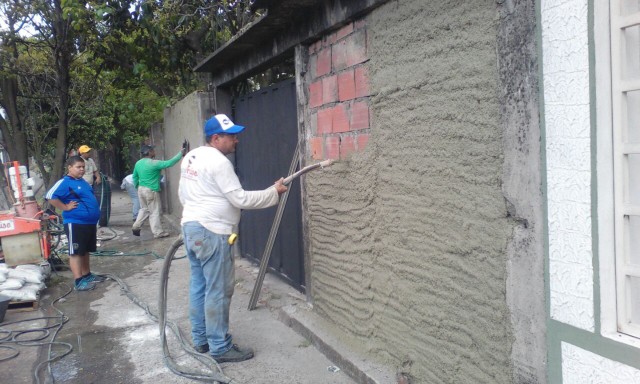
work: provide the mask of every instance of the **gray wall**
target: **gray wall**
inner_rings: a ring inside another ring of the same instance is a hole
[[[509,216],[519,222],[513,228],[512,237],[507,244],[507,299],[515,338],[512,350],[515,383],[537,383],[546,382],[546,315],[544,279],[543,217],[541,187],[541,134],[539,121],[538,78],[535,1],[504,0],[499,8],[499,22],[497,40],[499,81],[500,121],[503,137],[504,163],[502,181]]]
[[[305,200],[308,208],[312,298],[315,311],[333,322],[352,346],[412,377],[412,383],[545,383],[545,324],[542,253],[539,142],[533,1],[443,1],[401,0],[388,3],[367,17],[367,38],[372,97],[371,135],[367,150],[305,180]]]

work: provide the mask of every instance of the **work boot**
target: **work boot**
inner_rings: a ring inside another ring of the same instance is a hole
[[[250,348],[242,349],[235,344],[234,343],[228,351],[221,355],[211,355],[218,363],[233,362],[239,362],[244,361],[250,359],[254,357],[254,351]]]
[[[209,352],[209,345],[207,344],[202,344],[204,345],[194,346],[195,351],[199,353],[205,353]]]
[[[140,231],[140,229],[136,229],[132,228],[132,234],[135,236],[140,236],[141,229]]]

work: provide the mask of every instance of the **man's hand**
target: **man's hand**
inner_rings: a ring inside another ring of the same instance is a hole
[[[64,205],[63,211],[69,211],[74,209],[77,208],[78,204],[78,202],[76,201],[70,201],[70,202]]]
[[[281,195],[289,189],[283,184],[284,178],[281,178],[275,182],[274,186],[279,195]]]
[[[181,150],[183,158],[186,155],[189,150],[189,144],[187,140],[185,140],[182,145],[182,150]]]

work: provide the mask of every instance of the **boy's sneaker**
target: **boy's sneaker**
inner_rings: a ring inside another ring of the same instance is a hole
[[[204,344],[202,345],[194,346],[195,351],[199,353],[207,353],[209,350],[209,346],[208,344]]]
[[[239,362],[244,361],[250,359],[254,357],[254,353],[252,349],[248,348],[246,349],[242,349],[235,344],[233,344],[230,350],[229,350],[223,354],[219,355],[211,355],[218,363],[231,362]]]
[[[94,282],[90,282],[85,279],[83,279],[79,281],[81,282],[76,283],[74,289],[77,291],[87,291],[95,289],[96,285],[96,283]]]
[[[89,276],[85,277],[84,279],[85,281],[98,283],[103,282],[107,280],[107,277],[99,275],[93,274],[95,273],[90,273]]]

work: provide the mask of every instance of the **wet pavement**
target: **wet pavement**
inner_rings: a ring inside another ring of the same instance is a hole
[[[146,222],[141,237],[132,236],[130,228],[132,223],[129,198],[127,194],[113,188],[110,227],[99,228],[100,251],[91,258],[93,272],[111,275],[121,282],[110,280],[99,284],[95,290],[87,292],[72,292],[72,277],[68,270],[54,272],[41,295],[38,309],[29,311],[8,310],[0,329],[34,329],[53,325],[60,320],[60,310],[68,320],[60,330],[53,326],[37,345],[0,344],[0,346],[12,345],[20,354],[16,357],[3,361],[11,353],[9,349],[0,348],[0,383],[184,383],[199,382],[176,374],[165,366],[158,323],[153,318],[157,315],[161,273],[165,254],[179,234],[167,219],[162,221],[166,229],[171,229],[171,237],[154,240]],[[246,309],[259,267],[244,259],[236,259],[236,287],[232,302],[230,327],[236,344],[254,348],[256,356],[246,362],[221,364],[222,373],[234,383],[355,383],[348,375],[350,362],[305,325],[305,318],[313,315],[303,295],[272,275],[267,273],[257,308],[251,312]],[[187,260],[183,258],[172,261],[168,282],[167,319],[177,324],[187,345],[191,345],[188,315],[188,293],[189,269]],[[175,362],[185,369],[208,369],[184,349],[175,335],[167,330],[169,352]],[[323,352],[347,367],[334,372],[337,364],[329,360]],[[148,307],[148,312],[132,301],[126,291]],[[45,331],[29,332],[23,336],[38,334],[43,337]],[[18,324],[6,324],[25,319],[34,319]],[[184,255],[184,249],[178,249],[177,257]],[[56,345],[48,345],[54,336]],[[57,359],[47,365],[48,358]],[[58,357],[72,349],[66,356]],[[36,320],[44,316],[52,318]]]

